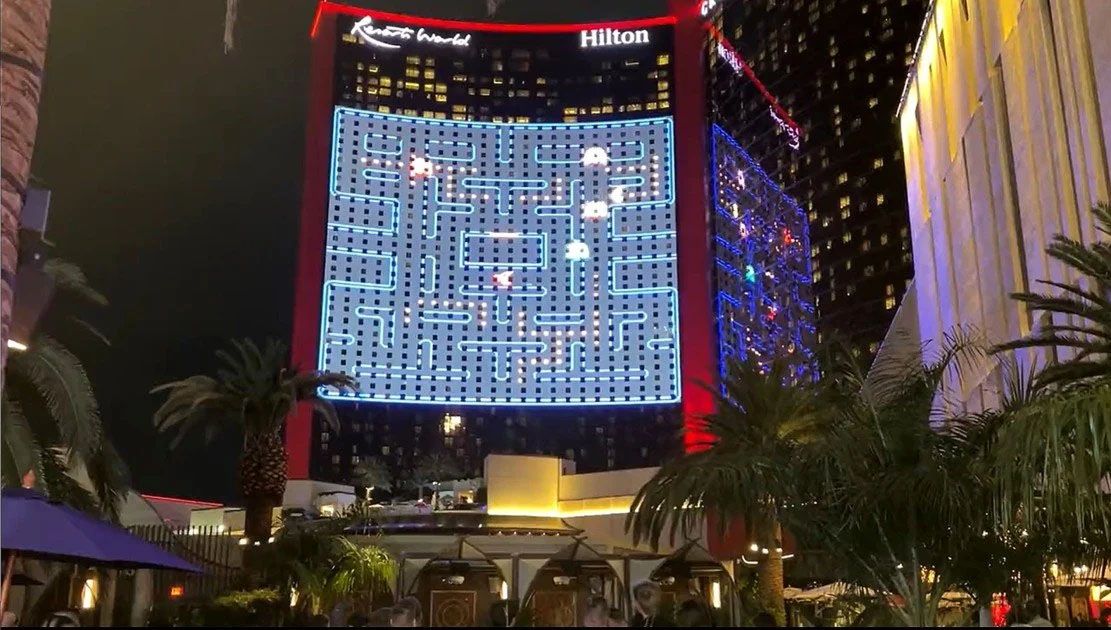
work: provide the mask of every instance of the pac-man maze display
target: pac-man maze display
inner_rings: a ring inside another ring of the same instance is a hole
[[[495,405],[632,404],[676,402],[680,395],[672,120],[666,118],[559,124],[508,124],[432,120],[337,108],[335,112],[320,341],[319,369],[343,371],[357,378],[359,391],[328,396],[392,402]]]

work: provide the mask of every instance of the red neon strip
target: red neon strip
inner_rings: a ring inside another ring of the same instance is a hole
[[[310,31],[310,37],[315,39],[317,31],[323,11],[324,5],[327,4],[326,0],[318,3],[315,13]]]
[[[311,33],[314,37],[321,10],[329,13],[349,15],[359,17],[368,16],[390,22],[395,23],[462,31],[504,32],[517,33],[568,33],[597,28],[633,29],[676,24],[676,18],[672,15],[631,20],[585,23],[549,24],[519,24],[450,20],[415,16],[386,12],[343,5],[325,0],[321,0],[318,6],[317,18],[314,22]]]
[[[174,497],[170,497],[148,494],[140,494],[141,497],[147,500],[188,505],[201,508],[209,508],[224,507],[221,503],[201,501]]]
[[[759,79],[744,58],[712,23],[706,21],[706,28],[714,39],[736,57],[749,80],[756,86],[763,96],[779,117],[797,133],[801,135],[801,128],[789,115]]]

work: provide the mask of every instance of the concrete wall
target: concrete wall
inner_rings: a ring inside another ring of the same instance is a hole
[[[487,510],[489,514],[502,515],[508,514],[525,515],[557,516],[560,478],[562,470],[561,460],[555,457],[537,456],[488,455],[485,460],[485,477],[487,485]]]
[[[990,344],[1023,336],[1035,325],[1008,293],[1041,288],[1037,279],[1072,280],[1062,267],[1044,254],[1045,247],[1057,232],[1088,242],[1095,237],[1089,207],[1110,197],[1107,152],[1111,105],[1111,3],[1106,0],[938,0],[928,19],[900,114],[915,265],[917,316],[922,340],[937,339],[957,325],[974,326]],[[998,390],[987,361],[958,385],[964,400],[975,406],[991,404]]]

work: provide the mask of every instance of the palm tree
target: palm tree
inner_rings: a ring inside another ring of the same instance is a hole
[[[335,410],[329,402],[318,395],[321,389],[341,390],[355,387],[355,381],[345,374],[326,372],[302,372],[286,366],[287,349],[284,343],[271,339],[261,350],[252,340],[232,341],[232,351],[219,350],[216,355],[222,364],[215,376],[197,375],[155,387],[151,393],[168,392],[167,399],[155,413],[154,421],[161,431],[177,431],[172,448],[195,426],[204,426],[206,439],[211,439],[218,430],[232,425],[243,432],[243,441],[239,471],[240,490],[246,502],[246,535],[250,541],[266,541],[271,534],[273,509],[281,504],[287,481],[287,454],[281,437],[287,417],[298,402],[308,402],[334,430],[339,431],[339,422]]]
[[[1039,505],[1040,513],[1054,525],[1049,527],[1050,536],[1068,540],[1097,538],[1100,532],[1111,532],[1111,504],[1106,497],[1111,484],[1111,276],[1111,242],[1102,239],[1087,245],[1058,234],[1045,252],[1063,264],[1078,280],[1071,282],[1042,281],[1059,292],[1055,295],[1020,293],[1011,296],[1050,317],[1050,323],[1024,338],[1000,345],[995,351],[1043,347],[1059,357],[1071,353],[1070,358],[1041,367],[1036,379],[1042,394],[1011,414],[1007,431],[1003,432],[996,453],[1001,518],[1007,521],[1030,514],[1021,506]],[[1101,203],[1092,208],[1097,232],[1104,237],[1111,236],[1111,205]]]
[[[1083,279],[1072,282],[1041,280],[1042,284],[1059,290],[1055,295],[1031,292],[1014,293],[1011,297],[1025,304],[1032,313],[1042,312],[1047,316],[1047,323],[1025,337],[999,345],[995,351],[1013,350],[1023,348],[1040,348],[1062,353],[1073,352],[1071,357],[1045,367],[1038,376],[1039,385],[1046,386],[1094,377],[1111,377],[1111,262],[1111,242],[1102,240],[1087,245],[1058,233],[1046,249],[1046,253],[1070,271],[1069,275]],[[1111,205],[1101,203],[1092,208],[1098,233],[1111,237]]]
[[[264,584],[279,589],[288,601],[290,593],[297,593],[297,606],[315,613],[326,612],[337,602],[388,587],[396,572],[397,565],[385,550],[374,545],[359,545],[350,541],[344,534],[348,528],[361,522],[361,516],[356,509],[337,517],[321,521],[289,522],[276,534],[274,544],[265,548],[261,565]]]
[[[26,0],[0,3],[0,51],[4,57],[0,74],[0,125],[3,140],[0,144],[0,163],[4,163],[4,176],[0,182],[0,296],[0,371],[6,366],[8,351],[7,347],[13,298],[13,283],[18,263],[18,234],[24,194],[28,180],[36,136],[39,102],[44,71],[51,0]]]
[[[351,481],[364,487],[367,501],[371,501],[371,492],[375,489],[392,491],[392,476],[388,467],[383,461],[376,457],[369,457],[357,464],[353,472]]]
[[[30,471],[52,498],[92,512],[99,512],[114,519],[128,484],[126,468],[105,434],[92,384],[79,358],[58,339],[40,330],[32,337],[27,349],[12,355],[5,369],[5,389],[0,395],[0,403],[3,456],[0,460],[5,485],[19,485]],[[45,261],[43,269],[51,278],[58,293],[100,307],[108,305],[105,296],[92,287],[79,267],[72,263],[56,258]],[[80,317],[70,316],[68,320],[106,346],[109,342],[96,328]],[[55,325],[67,320],[55,320]],[[57,332],[66,333],[60,326]]]
[[[436,450],[420,458],[414,468],[412,478],[418,490],[419,499],[423,499],[423,488],[431,484],[433,491],[433,508],[437,508],[438,496],[438,489],[440,482],[459,479],[463,474],[457,462],[450,454],[443,450]]]
[[[776,360],[766,369],[745,362],[731,365],[715,414],[706,419],[704,429],[712,438],[706,449],[666,462],[635,497],[626,524],[637,543],[644,539],[655,547],[666,529],[673,541],[678,532],[686,536],[698,530],[707,515],[713,514],[722,524],[742,518],[755,535],[755,545],[759,549],[757,594],[761,607],[784,623],[782,544],[781,524],[785,505],[796,495],[795,465],[801,445],[815,438],[822,431],[823,421],[812,385],[793,381],[791,366]]]

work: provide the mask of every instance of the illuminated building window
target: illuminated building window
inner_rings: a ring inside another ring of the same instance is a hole
[[[875,97],[873,97],[869,99],[869,108],[874,108],[878,105],[879,99]]]
[[[423,72],[423,77],[427,79],[434,79],[435,77],[435,71],[432,69],[425,69]]]
[[[894,309],[896,304],[896,299],[893,297],[887,297],[885,300],[885,309],[888,310]]]
[[[848,179],[848,175],[847,172],[843,172],[838,175],[837,182],[838,184],[842,184],[846,183]]]
[[[493,82],[493,83],[497,85],[501,85],[504,84],[504,78],[500,77],[494,77]]]
[[[436,102],[445,102],[448,100],[447,99],[446,95],[442,94],[436,94],[435,97]]]
[[[864,53],[864,60],[866,61],[870,60],[875,57],[875,51],[873,50],[869,50]]]
[[[389,106],[382,105],[377,108],[377,112],[384,113],[390,113],[391,110]]]
[[[388,87],[392,86],[392,80],[389,76],[384,76],[380,78],[380,85],[383,86]]]
[[[565,107],[563,110],[563,114],[566,115],[574,115],[577,111],[575,107]]]
[[[420,84],[416,82],[412,82],[406,81],[404,84],[405,89],[412,90],[416,91],[420,89]]]
[[[536,84],[539,85],[546,85],[547,81],[545,77],[537,77],[536,80]]]
[[[876,195],[876,204],[879,205],[883,205],[885,202],[885,195],[881,193]]]
[[[876,169],[882,168],[884,165],[884,160],[881,156],[880,158],[875,158],[873,162],[873,168]]]
[[[669,82],[667,81],[658,81],[657,84],[657,90],[661,91],[666,90],[669,88]]]
[[[817,220],[818,217],[817,212],[812,210],[808,213],[808,217],[809,221],[813,222]]]
[[[846,208],[850,206],[851,202],[851,198],[848,196],[842,196],[839,200],[839,208]]]
[[[657,58],[657,65],[661,66],[666,65],[670,62],[670,56],[667,54],[660,54]]]
[[[416,65],[420,65],[421,60],[419,56],[406,56],[406,64]]]
[[[436,83],[435,85],[435,89],[436,93],[441,94],[447,93],[446,92],[446,84],[440,83]]]
[[[420,72],[418,68],[412,67],[407,67],[405,70],[405,77],[416,78],[420,77]]]
[[[848,219],[851,215],[851,209],[849,208],[845,208],[841,210],[840,215],[841,219]]]
[[[852,238],[852,233],[850,232],[844,232],[842,235],[842,242],[845,243],[851,242]]]
[[[669,101],[662,101],[658,104],[661,109],[665,109],[669,107],[670,105]]]
[[[481,88],[478,93],[482,96],[490,96],[491,92],[492,91],[488,88]]]
[[[828,217],[823,217],[822,222],[822,227],[828,227],[831,221],[832,220]]]
[[[461,429],[463,421],[462,416],[453,414],[446,414],[443,419],[442,426],[444,436],[451,436],[456,434]]]
[[[578,119],[577,116],[564,116],[563,121],[566,122],[577,122]]]
[[[423,90],[430,93],[434,91],[434,84],[430,83],[427,83],[423,85]]]
[[[889,239],[887,234],[885,233],[880,235],[880,244],[883,245],[887,245]]]

